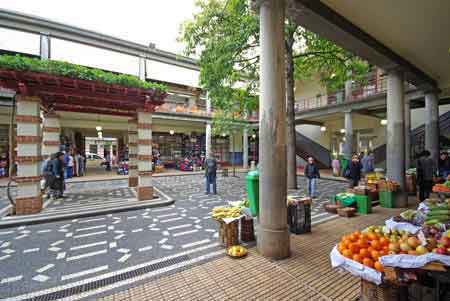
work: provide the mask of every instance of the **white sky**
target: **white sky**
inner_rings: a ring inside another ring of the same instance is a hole
[[[147,45],[151,42],[156,44],[157,48],[168,51],[181,54],[184,46],[176,41],[179,34],[180,25],[184,20],[192,18],[195,9],[194,0],[129,0],[125,1],[111,0],[86,0],[68,1],[46,0],[0,0],[0,7],[46,18],[110,35],[142,44]],[[52,58],[95,67],[138,75],[138,59],[133,57],[64,41],[52,39]],[[198,72],[153,62],[147,62],[147,76],[151,78],[190,85],[197,86]],[[0,29],[0,49],[39,54],[39,40],[37,36],[4,29]]]

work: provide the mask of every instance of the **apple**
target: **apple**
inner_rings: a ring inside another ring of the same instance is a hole
[[[416,251],[418,255],[422,255],[428,252],[427,248],[423,247],[425,246],[419,245],[416,249]]]
[[[436,248],[434,252],[438,254],[446,254],[446,250],[444,248],[440,247],[438,248]]]
[[[442,236],[439,242],[444,248],[450,248],[450,238],[445,236]]]
[[[408,238],[407,242],[409,246],[413,249],[416,249],[420,243],[420,242],[416,237],[412,236]]]
[[[408,244],[403,242],[403,243],[400,244],[400,249],[405,252],[407,252],[411,250],[411,248]]]

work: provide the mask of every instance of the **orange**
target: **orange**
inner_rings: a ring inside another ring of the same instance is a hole
[[[347,239],[343,241],[343,244],[348,248],[352,243],[349,239]]]
[[[352,244],[351,244],[349,248],[353,254],[359,254],[360,248],[356,243]]]
[[[380,262],[378,261],[377,260],[374,264],[374,268],[379,272],[384,272],[384,268]]]
[[[390,241],[386,238],[385,237],[381,237],[379,241],[382,246],[385,247],[383,246],[388,246]]]
[[[371,252],[371,256],[374,261],[377,261],[380,256],[379,252],[375,250]]]
[[[383,256],[388,255],[388,253],[389,251],[383,248],[383,250],[380,250],[379,253],[379,257]]]
[[[375,233],[369,232],[368,235],[369,240],[372,240],[370,241],[375,240],[377,239],[377,235]]]
[[[361,263],[362,263],[363,259],[361,256],[362,255],[356,254],[354,254],[352,258],[353,258],[353,260],[358,262]]]
[[[369,240],[369,234],[367,233],[363,233],[362,236],[363,239],[368,240]]]
[[[352,259],[352,255],[353,255],[351,251],[348,249],[344,249],[342,253],[342,255],[348,258]]]
[[[350,241],[351,239],[351,242],[356,242],[358,240],[358,236],[354,235],[356,234],[351,234],[349,238]]]
[[[368,248],[369,246],[368,240],[363,238],[360,238],[357,242],[357,243],[360,247],[361,248]]]
[[[382,245],[381,245],[379,240],[372,240],[370,244],[373,249],[378,250],[382,249]]]
[[[364,248],[361,248],[359,254],[364,258],[369,257],[370,255],[370,251],[369,253],[368,249]]]
[[[338,251],[342,254],[342,252],[345,248],[345,247],[342,242],[340,243],[338,243],[337,247]]]
[[[373,260],[369,258],[364,258],[363,260],[363,264],[369,267],[373,268]]]

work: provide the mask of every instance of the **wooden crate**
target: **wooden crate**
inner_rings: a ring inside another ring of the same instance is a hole
[[[241,240],[244,242],[250,242],[255,240],[254,227],[253,219],[251,218],[243,217],[241,220],[241,233],[240,231],[241,236]]]
[[[219,223],[219,241],[224,247],[228,248],[234,245],[238,245],[239,243],[239,220],[236,220],[228,224],[222,221],[218,221]]]
[[[399,300],[399,287],[391,285],[384,284],[380,285],[377,285],[368,281],[361,279],[361,290],[360,301],[395,301]]]
[[[356,211],[356,209],[352,207],[346,207],[342,208],[338,208],[337,211],[338,215],[344,217],[351,217],[355,215]]]

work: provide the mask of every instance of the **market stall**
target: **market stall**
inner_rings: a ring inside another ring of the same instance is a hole
[[[355,231],[342,237],[340,241],[330,253],[331,263],[333,267],[341,268],[357,276],[362,279],[361,300],[397,300],[409,291],[411,296],[403,300],[450,300],[450,200],[430,199],[418,205],[417,210],[407,210],[398,215],[387,220],[384,225],[377,225],[371,226],[361,231]],[[427,296],[422,295],[423,291],[430,292]],[[417,287],[424,287],[418,291]]]

